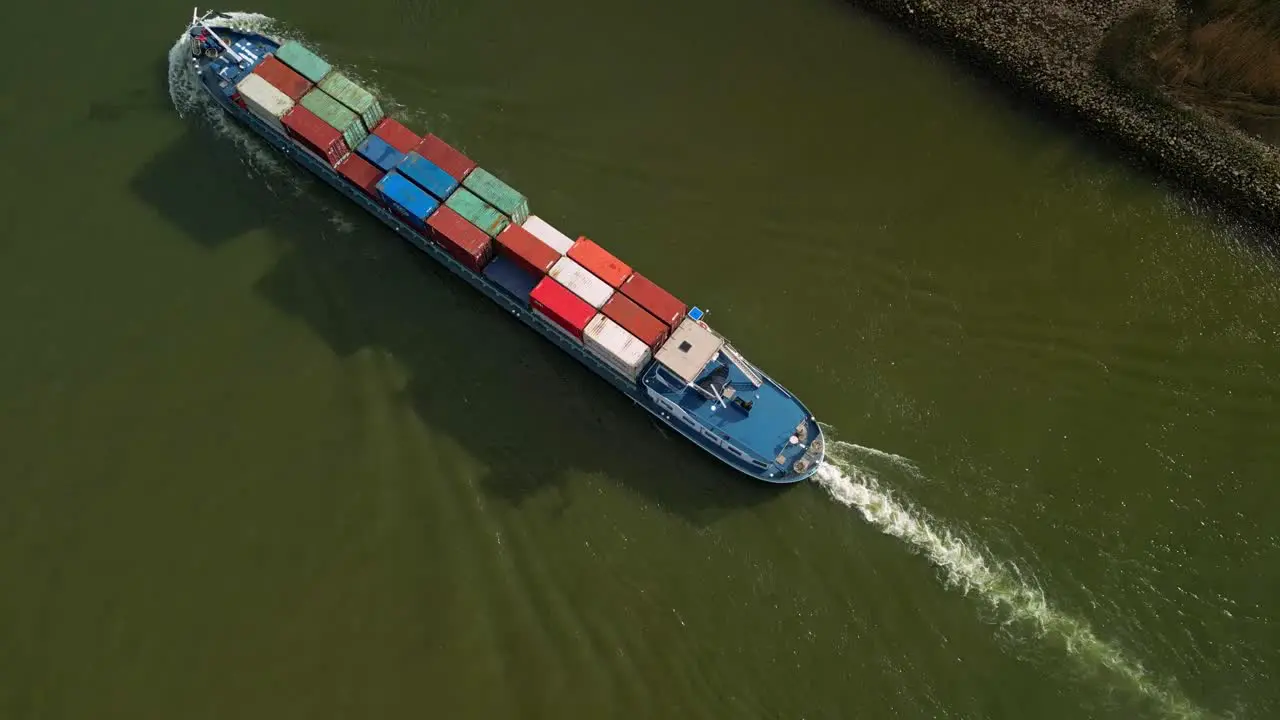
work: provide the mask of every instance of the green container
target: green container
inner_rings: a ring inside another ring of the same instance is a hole
[[[461,184],[473,193],[505,214],[518,224],[523,224],[529,214],[528,202],[525,197],[492,174],[482,168],[476,168],[467,175]]]
[[[319,83],[331,70],[330,64],[297,42],[291,40],[285,42],[274,54],[276,58],[300,74],[313,83]]]
[[[492,238],[496,238],[509,224],[509,219],[492,206],[464,188],[460,187],[450,195],[445,204],[465,219],[483,231]]]
[[[371,131],[386,116],[376,97],[338,71],[332,71],[318,85],[322,90],[359,116],[367,130]]]
[[[315,87],[301,98],[300,104],[342,134],[349,148],[353,151],[367,137],[368,133],[361,120],[355,113],[327,94]]]

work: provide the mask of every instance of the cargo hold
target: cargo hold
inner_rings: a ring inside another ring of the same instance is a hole
[[[318,83],[332,70],[329,63],[296,41],[285,41],[274,54],[282,62],[300,74],[312,83]]]
[[[349,109],[318,88],[314,88],[304,96],[299,103],[341,133],[349,148],[357,148],[368,134],[360,119]]]
[[[416,148],[423,141],[419,136],[394,119],[387,117],[382,120],[371,132],[381,138],[401,153],[406,154]]]
[[[484,268],[483,275],[488,278],[527,307],[529,302],[530,294],[542,277],[532,275],[508,258],[498,255]]]
[[[555,250],[561,255],[567,254],[575,241],[536,215],[530,215],[521,225],[524,229],[544,243]]]
[[[354,82],[340,71],[332,71],[316,86],[353,112],[361,119],[366,131],[371,131],[386,116],[377,98],[364,88]]]
[[[578,239],[566,254],[593,274],[614,288],[618,288],[632,273],[632,269],[593,241],[583,236]]]
[[[562,256],[552,267],[548,275],[597,310],[605,304],[613,293],[613,289],[606,283],[593,275],[573,260],[567,256]]]
[[[432,240],[465,266],[478,273],[493,256],[493,244],[491,238],[447,206],[440,206],[427,221],[428,233]]]
[[[476,163],[463,153],[429,132],[414,149],[418,153],[444,170],[461,183],[476,166]]]
[[[601,312],[651,348],[659,347],[669,334],[669,327],[621,293],[614,293],[601,309]]]
[[[521,224],[527,219],[529,212],[528,202],[524,196],[484,168],[475,167],[462,182],[463,186],[496,208],[516,223]]]
[[[397,170],[412,180],[421,187],[440,200],[448,199],[450,195],[458,186],[458,182],[446,172],[416,152],[410,151],[397,166]]]
[[[283,132],[284,128],[282,117],[296,105],[291,98],[259,75],[249,73],[235,86],[247,110],[264,122]]]
[[[522,267],[528,272],[537,276],[545,275],[561,256],[554,250],[540,241],[519,225],[509,224],[496,238],[499,253]]]
[[[446,202],[448,206],[492,238],[497,236],[509,223],[508,219],[497,210],[480,199],[463,187],[459,187],[449,197]]]
[[[618,290],[674,330],[680,323],[686,312],[686,305],[666,291],[636,271]]]
[[[438,202],[428,194],[402,175],[394,171],[386,174],[376,187],[380,197],[409,224],[421,230],[425,230],[427,218],[438,208]]]
[[[588,350],[619,372],[634,381],[647,364],[651,357],[651,349],[629,332],[603,314],[597,314],[587,325],[583,333],[584,344]]]
[[[304,107],[296,104],[281,120],[288,134],[296,139],[313,152],[328,161],[331,165],[335,164],[349,153],[349,149],[340,133]]]
[[[381,200],[377,190],[377,185],[385,173],[357,154],[350,153],[334,167],[343,177],[373,198]]]
[[[533,310],[547,319],[577,341],[581,342],[584,329],[596,314],[594,308],[550,277],[543,277],[530,294],[530,305]]]
[[[366,160],[379,168],[384,172],[388,172],[404,160],[404,155],[381,138],[371,133],[354,151]]]
[[[313,83],[280,61],[273,55],[268,55],[253,69],[253,74],[259,75],[273,86],[290,97],[295,102],[312,89]]]

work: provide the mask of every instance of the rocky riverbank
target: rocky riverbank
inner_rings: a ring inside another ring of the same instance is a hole
[[[1156,42],[1184,29],[1189,21],[1186,0],[852,0],[853,4],[872,10],[965,57],[1055,108],[1075,116],[1090,129],[1116,142],[1192,193],[1214,201],[1274,230],[1280,230],[1280,150],[1218,115],[1179,100],[1145,70]]]

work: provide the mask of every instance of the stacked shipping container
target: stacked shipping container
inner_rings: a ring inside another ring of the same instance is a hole
[[[286,41],[274,54],[277,59],[297,72],[312,83],[318,83],[332,70],[328,62],[320,58],[311,51],[295,41]]]
[[[476,166],[474,161],[433,134],[429,133],[412,149],[421,155],[443,169],[461,183]]]
[[[496,237],[509,223],[509,219],[500,212],[465,188],[460,186],[450,196],[447,200],[447,205],[452,209],[482,230],[491,237]]]
[[[294,101],[286,94],[272,85],[260,75],[250,73],[237,83],[236,88],[246,109],[260,119],[280,131],[285,131],[282,119],[294,106]]]
[[[377,191],[382,200],[395,212],[417,229],[425,231],[427,220],[439,206],[439,202],[396,170],[385,175],[377,184]]]
[[[634,271],[619,289],[622,293],[669,326],[673,332],[686,314],[686,305],[639,273]]]
[[[597,310],[601,308],[613,293],[612,288],[601,279],[594,275],[568,256],[561,256],[547,274]]]
[[[360,118],[351,110],[321,90],[317,87],[309,92],[298,102],[337,130],[342,133],[347,145],[352,148],[358,147],[368,134]]]
[[[348,182],[391,209],[465,267],[482,274],[620,374],[634,381],[685,315],[686,305],[583,235],[575,241],[543,219],[529,214],[528,198],[432,133],[421,137],[385,114],[377,98],[301,45],[290,40],[269,56],[237,87],[244,107],[326,159]]]
[[[635,382],[651,357],[650,348],[622,327],[603,314],[596,314],[584,330],[583,337],[585,346],[612,368]]]
[[[521,226],[535,237],[562,255],[566,254],[575,242],[566,235],[536,215],[530,215]]]
[[[480,272],[493,256],[492,239],[457,213],[445,206],[441,206],[428,221],[429,233],[432,239],[462,263],[473,271]]]
[[[579,238],[566,254],[568,256],[614,288],[618,288],[632,273],[631,268],[606,251],[597,244],[584,236]]]
[[[367,132],[371,132],[386,115],[377,99],[367,90],[353,82],[341,72],[332,71],[316,84],[318,88],[350,110],[358,116]]]
[[[544,276],[530,294],[530,305],[533,311],[540,314],[575,340],[581,342],[584,331],[588,324],[597,313],[593,307],[549,276]]]
[[[397,170],[404,174],[425,190],[442,201],[448,199],[453,192],[458,186],[458,182],[450,175],[417,153],[410,151],[397,166]]]
[[[289,135],[328,161],[331,165],[335,165],[348,154],[349,150],[341,134],[303,106],[295,105],[281,120]]]
[[[423,141],[420,137],[392,118],[385,118],[370,132],[386,142],[401,153],[406,154],[416,148]]]
[[[268,55],[253,69],[253,74],[260,76],[270,84],[287,95],[295,102],[312,89],[314,84],[272,55]]]
[[[523,223],[529,217],[527,199],[504,182],[483,168],[477,167],[466,175],[462,182],[464,186],[478,197],[495,207],[517,224]]]
[[[360,156],[379,168],[384,172],[388,172],[402,162],[406,158],[404,154],[377,135],[370,134],[355,150]]]
[[[383,171],[355,153],[351,153],[335,165],[335,169],[346,179],[374,199],[380,199],[377,186],[384,175]]]
[[[508,225],[496,238],[500,253],[535,277],[547,274],[560,256],[550,247],[543,243],[519,225]]]
[[[651,348],[660,347],[670,333],[668,326],[621,293],[614,293],[601,309],[602,313],[634,335]]]

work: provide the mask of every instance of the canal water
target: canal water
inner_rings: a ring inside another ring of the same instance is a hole
[[[781,490],[743,480],[641,415],[623,398],[331,191],[290,168],[199,100],[171,52],[189,11],[146,0],[111,5],[26,6],[11,13],[13,71],[0,76],[5,231],[0,234],[0,576],[0,717],[899,718],[1266,718],[1280,714],[1280,490],[1280,266],[1249,234],[1200,210],[1063,125],[1037,115],[952,61],[836,0],[668,0],[594,10],[569,2],[267,3],[239,20],[302,40],[379,91],[406,125],[442,135],[527,194],[534,211],[573,235],[588,234],[689,302],[710,309],[708,322],[807,403],[827,428],[831,458],[814,481]]]

